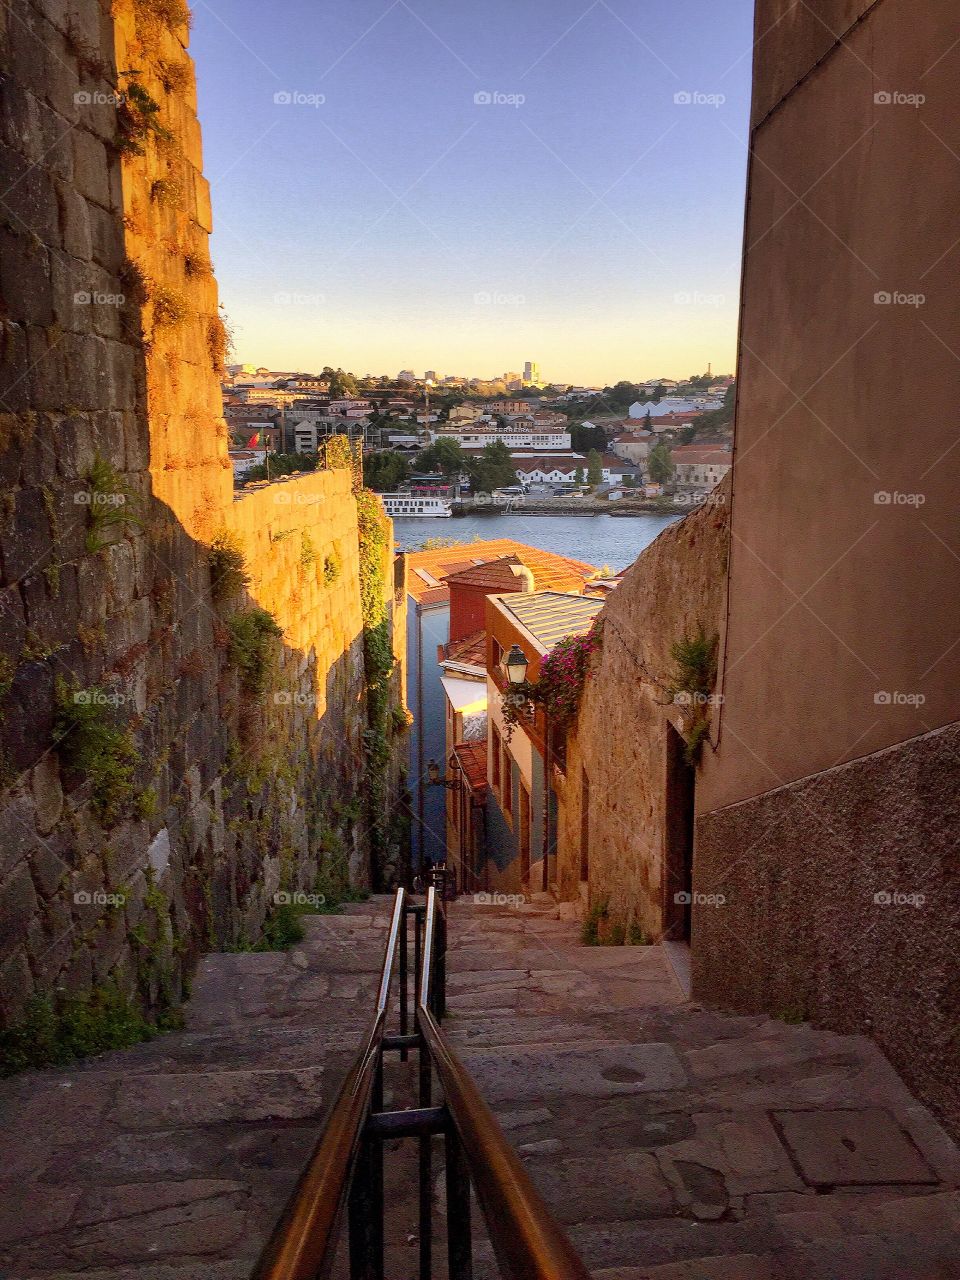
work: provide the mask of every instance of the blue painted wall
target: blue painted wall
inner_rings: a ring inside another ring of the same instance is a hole
[[[441,682],[442,670],[437,661],[437,646],[446,644],[449,637],[449,608],[447,604],[419,610],[413,598],[408,596],[407,631],[408,683],[408,704],[416,719],[410,738],[409,783],[413,799],[412,864],[416,871],[426,862],[441,862],[446,856],[446,789],[428,786],[427,762],[432,758],[443,766],[446,754],[445,697]]]

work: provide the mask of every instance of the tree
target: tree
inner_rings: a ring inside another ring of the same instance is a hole
[[[332,399],[355,397],[357,394],[357,379],[352,375],[339,368],[335,370],[329,366],[325,366],[322,372],[323,377],[329,381],[329,393]]]
[[[496,441],[486,445],[478,458],[470,459],[467,463],[467,470],[473,491],[479,493],[490,493],[497,489],[517,485],[516,469],[508,449],[503,441]]]
[[[467,460],[458,441],[452,438],[441,436],[419,454],[416,461],[417,469],[423,472],[439,471],[446,476],[458,475],[467,468]]]
[[[668,447],[661,441],[652,450],[648,459],[648,471],[651,479],[658,483],[666,483],[673,474],[674,468]]]
[[[587,480],[589,484],[595,486],[601,483],[603,478],[602,471],[602,461],[599,452],[595,449],[591,449],[587,457]]]
[[[607,443],[606,433],[602,427],[589,425],[582,423],[577,423],[570,426],[571,446],[575,452],[586,453],[592,449],[605,450]]]
[[[396,490],[410,477],[410,466],[406,459],[397,453],[387,451],[365,455],[363,462],[364,484],[377,492],[391,492]]]
[[[584,482],[584,475],[583,468],[578,466],[575,472],[574,481],[575,485],[582,486]]]

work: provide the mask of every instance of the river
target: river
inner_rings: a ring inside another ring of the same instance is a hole
[[[643,514],[629,517],[617,517],[605,515],[581,516],[527,516],[516,512],[491,515],[474,515],[450,519],[420,518],[394,518],[396,545],[403,550],[418,550],[428,538],[468,543],[475,540],[510,539],[548,551],[578,559],[599,567],[607,566],[618,571],[627,568],[662,530],[679,518],[674,515]]]

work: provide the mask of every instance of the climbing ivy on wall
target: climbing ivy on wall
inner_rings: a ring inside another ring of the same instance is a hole
[[[380,499],[370,490],[363,489],[356,494],[360,559],[360,590],[363,621],[364,663],[367,688],[367,728],[364,735],[367,773],[366,795],[373,879],[375,889],[386,858],[388,842],[387,777],[389,764],[390,682],[394,661],[385,598],[385,562],[392,526],[384,512]]]

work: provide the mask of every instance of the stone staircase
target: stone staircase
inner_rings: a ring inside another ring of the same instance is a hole
[[[451,907],[447,1030],[549,1203],[595,1274],[605,1280],[945,1280],[959,1276],[958,1152],[869,1041],[758,1018],[729,1018],[686,1003],[660,948],[583,948],[575,924],[544,903],[507,911],[462,900]],[[335,916],[306,918],[307,938],[289,953],[210,955],[200,967],[185,1030],[68,1070],[50,1070],[0,1082],[0,1277],[15,1280],[245,1280],[289,1193],[370,1019],[389,911],[389,899],[374,899]],[[417,1271],[415,1145],[396,1143],[387,1151],[387,1276],[412,1280]],[[389,1063],[386,1105],[409,1105],[412,1068]],[[443,1179],[437,1149],[437,1278],[442,1277]],[[476,1247],[477,1280],[497,1274],[481,1228]]]
[[[522,1157],[530,1174],[595,1275],[606,1280],[944,1280],[960,1275],[960,1155],[930,1115],[916,1103],[874,1044],[861,1037],[839,1035],[758,1017],[728,1017],[686,1002],[660,947],[590,948],[579,945],[577,926],[543,903],[507,912],[461,902],[451,911],[447,1031]],[[479,1251],[477,1279],[497,1275],[489,1251]]]

